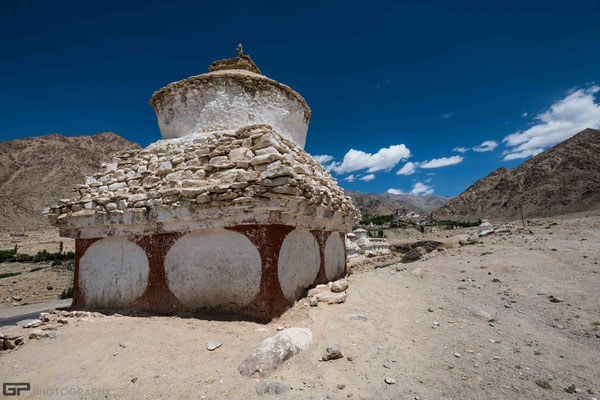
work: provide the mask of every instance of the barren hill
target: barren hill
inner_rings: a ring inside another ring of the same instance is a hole
[[[360,210],[363,215],[389,215],[394,213],[397,209],[414,211],[420,213],[427,214],[443,205],[451,199],[451,197],[440,196],[436,195],[418,195],[404,194],[400,195],[387,193],[378,194],[374,193],[363,193],[356,191],[348,190],[344,193],[351,197],[354,203]]]
[[[112,132],[105,132],[87,136],[82,135],[71,137],[55,134],[8,141],[0,141],[0,231],[30,229],[50,226],[41,215],[43,208],[55,203],[61,198],[68,197],[74,184],[82,183],[85,176],[94,173],[100,166],[101,162],[109,160],[111,155],[117,151],[130,148],[140,148],[139,144],[131,142]]]
[[[512,169],[500,168],[472,185],[464,192],[433,213],[434,217],[440,219],[471,220],[479,218],[490,218],[506,220],[519,218],[521,208],[525,218],[538,217],[545,217],[583,211],[600,207],[600,130],[587,129],[541,153]]]

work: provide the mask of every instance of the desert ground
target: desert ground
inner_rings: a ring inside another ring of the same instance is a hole
[[[30,330],[15,325],[0,328],[5,334],[17,333],[27,338],[17,349],[0,352],[0,367],[4,382],[30,382],[32,391],[22,392],[20,398],[42,398],[61,392],[61,398],[236,399],[259,398],[255,388],[257,379],[243,377],[236,368],[262,340],[277,333],[280,327],[303,327],[311,329],[314,337],[308,349],[283,363],[268,379],[291,386],[285,394],[261,396],[267,398],[302,399],[591,399],[600,396],[600,213],[582,213],[560,217],[531,220],[524,229],[520,221],[511,233],[493,234],[462,246],[457,243],[476,236],[477,228],[438,232],[434,234],[395,235],[393,241],[431,239],[445,242],[444,251],[433,251],[417,262],[401,264],[397,255],[352,261],[346,303],[311,307],[307,298],[301,300],[279,318],[267,324],[238,320],[152,316],[71,317],[56,338],[27,339]],[[339,345],[346,357],[321,362],[322,351],[330,344]],[[222,346],[211,352],[205,346],[210,341],[220,341]],[[32,393],[44,389],[47,396]]]

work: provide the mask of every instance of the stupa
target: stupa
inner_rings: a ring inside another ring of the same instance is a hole
[[[128,150],[116,154],[111,162],[102,165],[102,170],[75,187],[75,197],[62,200],[48,212],[48,219],[60,229],[61,236],[76,238],[76,251],[73,306],[82,309],[129,310],[156,313],[221,313],[241,315],[267,321],[279,315],[312,286],[340,278],[346,274],[345,234],[360,218],[359,212],[327,170],[303,150],[311,111],[304,99],[294,90],[263,75],[248,55],[244,55],[240,44],[237,57],[214,62],[207,73],[169,84],[154,94],[150,102],[156,112],[163,139],[141,150]]]

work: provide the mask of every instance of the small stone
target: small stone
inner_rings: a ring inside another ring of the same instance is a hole
[[[218,341],[211,341],[207,343],[206,347],[208,351],[213,351],[218,348],[221,347],[222,344]]]
[[[461,354],[457,352],[453,354],[455,355],[454,356],[458,358],[461,358]]]
[[[540,295],[547,295],[548,293],[547,289],[542,288],[538,290],[537,294]]]
[[[367,316],[366,316],[362,314],[351,314],[346,317],[350,320],[365,321],[369,320],[368,319]]]
[[[318,301],[317,296],[312,296],[310,299],[310,306],[313,307],[317,307],[318,305]]]
[[[564,299],[559,297],[553,296],[551,294],[550,299],[550,301],[554,303],[559,303],[564,302]]]
[[[272,395],[279,395],[284,393],[290,390],[289,386],[283,383],[267,380],[259,380],[256,385],[255,388],[258,395],[263,395],[267,394]]]
[[[491,315],[487,312],[477,307],[471,307],[470,310],[471,314],[487,321],[491,320],[492,319]]]
[[[330,290],[335,293],[340,293],[345,291],[348,287],[348,282],[344,279],[340,279],[340,280],[333,282],[332,282]]]
[[[396,383],[395,379],[394,379],[390,377],[386,377],[384,380],[386,384],[392,385]]]
[[[53,286],[51,285],[47,285],[46,289],[50,291],[53,290]]]
[[[328,345],[325,351],[322,356],[322,361],[327,361],[344,357],[344,355],[341,349],[337,345],[333,344],[329,345]]]
[[[126,348],[130,345],[128,343],[122,342],[118,344],[120,345],[119,346],[122,348]]]
[[[22,300],[22,297],[17,295],[12,295],[12,299],[16,301],[17,301],[17,302]]]
[[[131,379],[132,384],[133,383],[136,383],[138,379],[138,377],[135,377]]]
[[[337,384],[337,388],[340,390],[342,390],[347,386],[344,384]]]

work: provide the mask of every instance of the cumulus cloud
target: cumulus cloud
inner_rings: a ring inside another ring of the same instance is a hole
[[[369,175],[365,175],[360,178],[359,179],[367,182],[372,180],[375,179],[375,175],[373,174],[367,174]]]
[[[313,155],[312,157],[317,161],[322,164],[324,164],[332,160],[333,160],[334,157],[330,155]]]
[[[350,182],[354,182],[355,178],[354,174],[350,175],[344,178],[345,181]]]
[[[426,169],[436,168],[448,166],[457,164],[463,161],[464,158],[461,156],[456,155],[456,156],[437,158],[439,159],[434,159],[420,163],[419,166]]]
[[[510,148],[504,152],[504,160],[523,158],[536,154],[572,136],[586,128],[600,128],[600,103],[596,102],[595,96],[600,90],[600,85],[568,91],[566,97],[552,104],[548,110],[535,116],[537,123],[525,130],[513,133],[505,137],[502,141]]]
[[[416,172],[417,166],[418,165],[412,162],[408,162],[395,174],[400,175],[410,175]]]
[[[433,188],[420,182],[416,182],[411,191],[411,194],[415,195],[424,194],[431,194],[434,192]]]
[[[405,194],[402,190],[398,189],[391,188],[387,190],[387,193],[394,194],[398,195]]]
[[[451,150],[454,152],[458,152],[463,154],[467,152],[470,149],[468,149],[464,147],[456,147]]]
[[[492,140],[486,140],[480,145],[474,147],[471,149],[477,152],[484,152],[491,151],[498,147],[498,143],[496,141]]]
[[[359,150],[351,149],[347,152],[341,163],[332,163],[331,169],[337,173],[342,174],[365,169],[370,173],[382,170],[388,170],[392,168],[401,161],[410,157],[410,150],[403,144],[398,145],[393,145],[387,148],[383,148],[374,154],[364,152]]]

